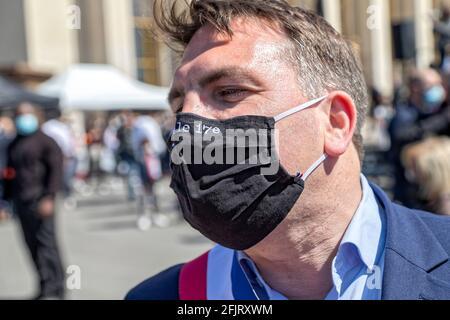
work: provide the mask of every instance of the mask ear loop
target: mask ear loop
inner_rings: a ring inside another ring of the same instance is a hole
[[[306,103],[282,113],[274,118],[275,122],[278,122],[294,114],[302,111],[311,107],[327,98],[329,96],[323,96],[323,97],[312,100]]]
[[[324,154],[302,175],[299,175],[299,178],[305,182],[308,178],[328,157],[328,155]]]
[[[324,100],[329,96],[327,95],[310,101],[306,103],[282,113],[274,118],[275,122],[278,122],[294,114],[302,111],[311,107],[320,102]],[[299,173],[297,177],[298,181],[301,180],[306,183],[307,178],[329,157],[325,154],[324,154],[303,174]]]

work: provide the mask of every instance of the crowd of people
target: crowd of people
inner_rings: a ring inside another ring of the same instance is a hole
[[[17,107],[11,116],[0,116],[0,222],[14,216],[22,228],[24,238],[40,280],[39,292],[36,298],[64,298],[64,274],[57,242],[55,227],[55,215],[58,207],[57,202],[59,196],[66,202],[74,197],[74,179],[84,179],[85,183],[103,177],[107,174],[121,175],[126,181],[128,200],[137,203],[137,227],[141,230],[147,230],[154,224],[161,228],[168,225],[167,219],[154,219],[153,213],[159,213],[158,199],[154,191],[154,184],[162,178],[164,168],[161,164],[167,157],[166,146],[161,128],[158,122],[150,116],[127,111],[110,116],[109,126],[103,127],[97,120],[81,140],[76,138],[68,119],[63,116],[59,110],[45,110],[29,103],[23,103]],[[79,151],[84,143],[88,156],[88,173],[81,173],[83,158]]]
[[[108,126],[103,131],[103,143],[100,147],[102,151],[99,160],[101,170],[124,177],[127,190],[128,201],[136,201],[138,214],[137,227],[142,230],[146,230],[151,227],[153,223],[165,225],[167,223],[152,218],[152,213],[160,212],[159,201],[154,189],[155,183],[161,179],[168,168],[163,164],[168,163],[167,159],[168,153],[164,137],[170,129],[170,124],[166,127],[167,117],[152,117],[148,115],[138,114],[131,111],[124,111],[110,119]],[[90,144],[90,149],[92,153],[93,144]]]
[[[376,164],[380,175],[390,174],[393,178],[392,195],[397,202],[410,207],[450,215],[449,205],[450,191],[449,185],[450,163],[450,154],[447,146],[450,139],[450,106],[449,89],[450,73],[443,69],[411,70],[404,86],[397,87],[395,96],[392,100],[382,97],[374,90],[373,95],[373,105],[371,115],[366,126],[366,132],[369,156],[375,152],[382,155]]]
[[[449,183],[450,165],[450,154],[447,147],[450,140],[450,33],[450,8],[444,6],[437,16],[432,15],[437,41],[435,50],[439,52],[438,60],[427,69],[418,70],[405,63],[405,74],[397,78],[404,79],[396,84],[393,97],[385,97],[376,90],[372,89],[372,108],[365,129],[366,159],[366,174],[375,178],[380,185],[379,176],[389,176],[393,183],[386,185],[395,201],[409,207],[450,215],[449,203],[450,193]]]

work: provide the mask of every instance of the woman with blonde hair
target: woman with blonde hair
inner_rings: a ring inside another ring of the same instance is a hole
[[[421,197],[426,201],[431,210],[439,214],[450,215],[450,137],[431,137],[421,142],[410,145],[406,147],[402,155],[403,163],[407,171],[407,176],[413,180],[419,187]]]

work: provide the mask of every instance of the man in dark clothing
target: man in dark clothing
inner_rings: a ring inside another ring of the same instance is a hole
[[[62,153],[56,142],[46,135],[40,129],[40,119],[36,108],[28,104],[23,104],[17,110],[15,120],[17,131],[17,136],[10,145],[8,149],[8,162],[6,170],[4,170],[5,183],[5,199],[11,202],[21,224],[25,240],[36,268],[40,281],[40,291],[37,298],[64,298],[64,273],[58,249],[55,232],[55,197],[61,187],[63,158]]]
[[[117,131],[117,139],[119,142],[119,146],[117,151],[117,155],[120,161],[124,164],[126,164],[126,178],[128,197],[128,201],[134,201],[136,197],[135,187],[134,184],[136,179],[138,168],[138,164],[135,158],[133,147],[132,136],[133,129],[134,123],[135,118],[133,112],[128,111],[124,111],[121,115],[121,125]]]

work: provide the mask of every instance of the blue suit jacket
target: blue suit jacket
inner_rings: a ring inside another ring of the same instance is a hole
[[[385,261],[382,292],[382,300],[450,300],[450,218],[410,209],[392,203],[380,188],[372,184],[372,188],[380,203],[384,208],[387,218],[386,222],[387,230],[385,252]],[[145,281],[129,292],[125,299],[134,300],[178,300],[178,277],[182,265],[177,265]]]

